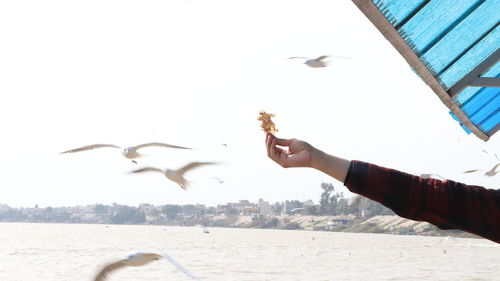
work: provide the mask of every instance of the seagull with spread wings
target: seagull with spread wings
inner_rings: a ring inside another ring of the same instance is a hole
[[[218,164],[215,162],[192,162],[176,170],[171,169],[167,169],[163,170],[158,168],[152,167],[146,167],[138,169],[131,171],[131,173],[155,172],[164,174],[166,178],[178,184],[181,188],[185,189],[189,186],[189,181],[183,175],[191,170],[202,166],[207,165]]]
[[[500,161],[500,159],[497,153],[494,153],[494,157],[499,161]],[[487,154],[490,154],[490,152],[484,149],[482,151]]]
[[[194,275],[188,270],[183,266],[169,256],[165,254],[161,254],[150,252],[137,252],[130,255],[124,259],[105,265],[100,271],[95,278],[94,281],[105,281],[112,272],[124,267],[129,266],[142,266],[150,263],[157,260],[164,259],[168,261],[175,266],[181,271],[185,274],[191,277],[192,279],[200,281],[200,279]]]
[[[331,62],[327,59],[330,58],[349,58],[347,57],[339,56],[335,56],[323,55],[316,58],[312,58],[297,56],[287,58],[290,59],[301,59],[305,60],[304,64],[308,65],[310,67],[315,68],[319,68],[328,66]]]
[[[116,145],[110,144],[96,144],[85,146],[67,151],[61,152],[61,154],[68,153],[72,153],[84,151],[91,150],[99,148],[109,148],[120,149],[123,156],[128,159],[131,159],[133,163],[137,164],[135,159],[144,156],[138,152],[139,149],[147,147],[161,147],[165,148],[184,149],[191,149],[191,148],[180,146],[167,144],[163,143],[153,142],[130,147],[121,147]]]

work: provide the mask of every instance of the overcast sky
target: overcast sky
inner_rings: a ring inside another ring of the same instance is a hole
[[[201,203],[211,205],[247,199],[255,201],[260,198],[271,201],[319,199],[321,182],[332,182],[337,190],[350,195],[342,184],[313,169],[283,169],[266,157],[263,134],[257,120],[260,109],[274,113],[279,137],[301,138],[323,150],[342,157],[367,161],[411,173],[436,173],[453,180],[495,188],[500,187],[500,176],[490,178],[477,174],[463,174],[464,169],[490,169],[497,161],[493,153],[500,153],[498,134],[486,143],[464,132],[435,94],[411,70],[403,59],[350,1],[241,1],[237,0],[119,1],[97,0],[75,1],[17,1],[0,2],[0,110],[2,151],[0,185],[3,190],[0,203],[16,206],[66,206],[100,203],[138,204],[142,203],[165,204]],[[195,151],[177,151],[166,149],[145,149],[146,156],[133,164],[111,148],[61,155],[61,151],[96,143],[106,143],[129,146],[152,141],[196,147]],[[136,167],[178,168],[188,161],[220,161],[220,165],[195,170],[185,175],[193,184],[186,192],[160,174],[126,174]],[[320,55],[346,56],[350,58],[334,58],[330,67],[318,69],[308,67],[299,60],[287,60],[291,56],[316,56]],[[222,185],[213,176],[224,180]]]

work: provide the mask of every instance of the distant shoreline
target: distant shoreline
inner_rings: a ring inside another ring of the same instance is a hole
[[[327,195],[330,203],[316,205],[310,200],[302,202],[296,201],[277,202],[273,204],[262,200],[257,204],[247,200],[210,207],[199,204],[193,205],[155,205],[144,203],[136,207],[113,203],[112,205],[95,204],[83,206],[63,207],[50,207],[14,208],[4,204],[0,204],[0,222],[53,223],[83,224],[126,225],[195,226],[259,229],[275,229],[363,233],[382,233],[400,235],[444,236],[479,238],[478,236],[457,230],[442,230],[428,223],[410,220],[397,216],[391,210],[376,202],[360,197],[350,203],[338,193],[334,195]],[[332,187],[328,184],[323,184],[325,188]]]
[[[344,216],[310,216],[304,215],[282,216],[270,216],[258,218],[254,216],[228,215],[222,215],[220,216],[207,216],[200,219],[183,219],[164,224],[152,223],[121,223],[121,224],[106,222],[57,222],[35,221],[9,221],[1,220],[0,222],[7,223],[29,223],[62,224],[103,225],[110,226],[114,225],[145,226],[166,226],[193,227],[199,225],[210,227],[249,229],[301,230],[306,231],[337,232],[358,233],[375,233],[401,235],[438,236],[448,236],[462,238],[472,238],[483,239],[481,237],[458,230],[442,230],[426,222],[420,222],[407,219],[394,215],[381,215],[363,219],[349,219]]]

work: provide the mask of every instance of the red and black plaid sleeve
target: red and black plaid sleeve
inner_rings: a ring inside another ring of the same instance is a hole
[[[467,185],[449,180],[426,179],[395,170],[360,161],[353,160],[345,180],[345,186],[351,191],[378,202],[393,210],[399,216],[414,220],[428,222],[442,229],[458,229],[469,232],[500,243],[500,190],[487,189],[480,186]]]

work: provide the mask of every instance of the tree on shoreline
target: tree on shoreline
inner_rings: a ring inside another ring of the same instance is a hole
[[[331,205],[331,196],[330,194],[334,191],[334,187],[333,184],[329,183],[321,183],[321,188],[323,191],[320,198],[320,214],[324,215],[327,214],[331,214],[332,210]]]

